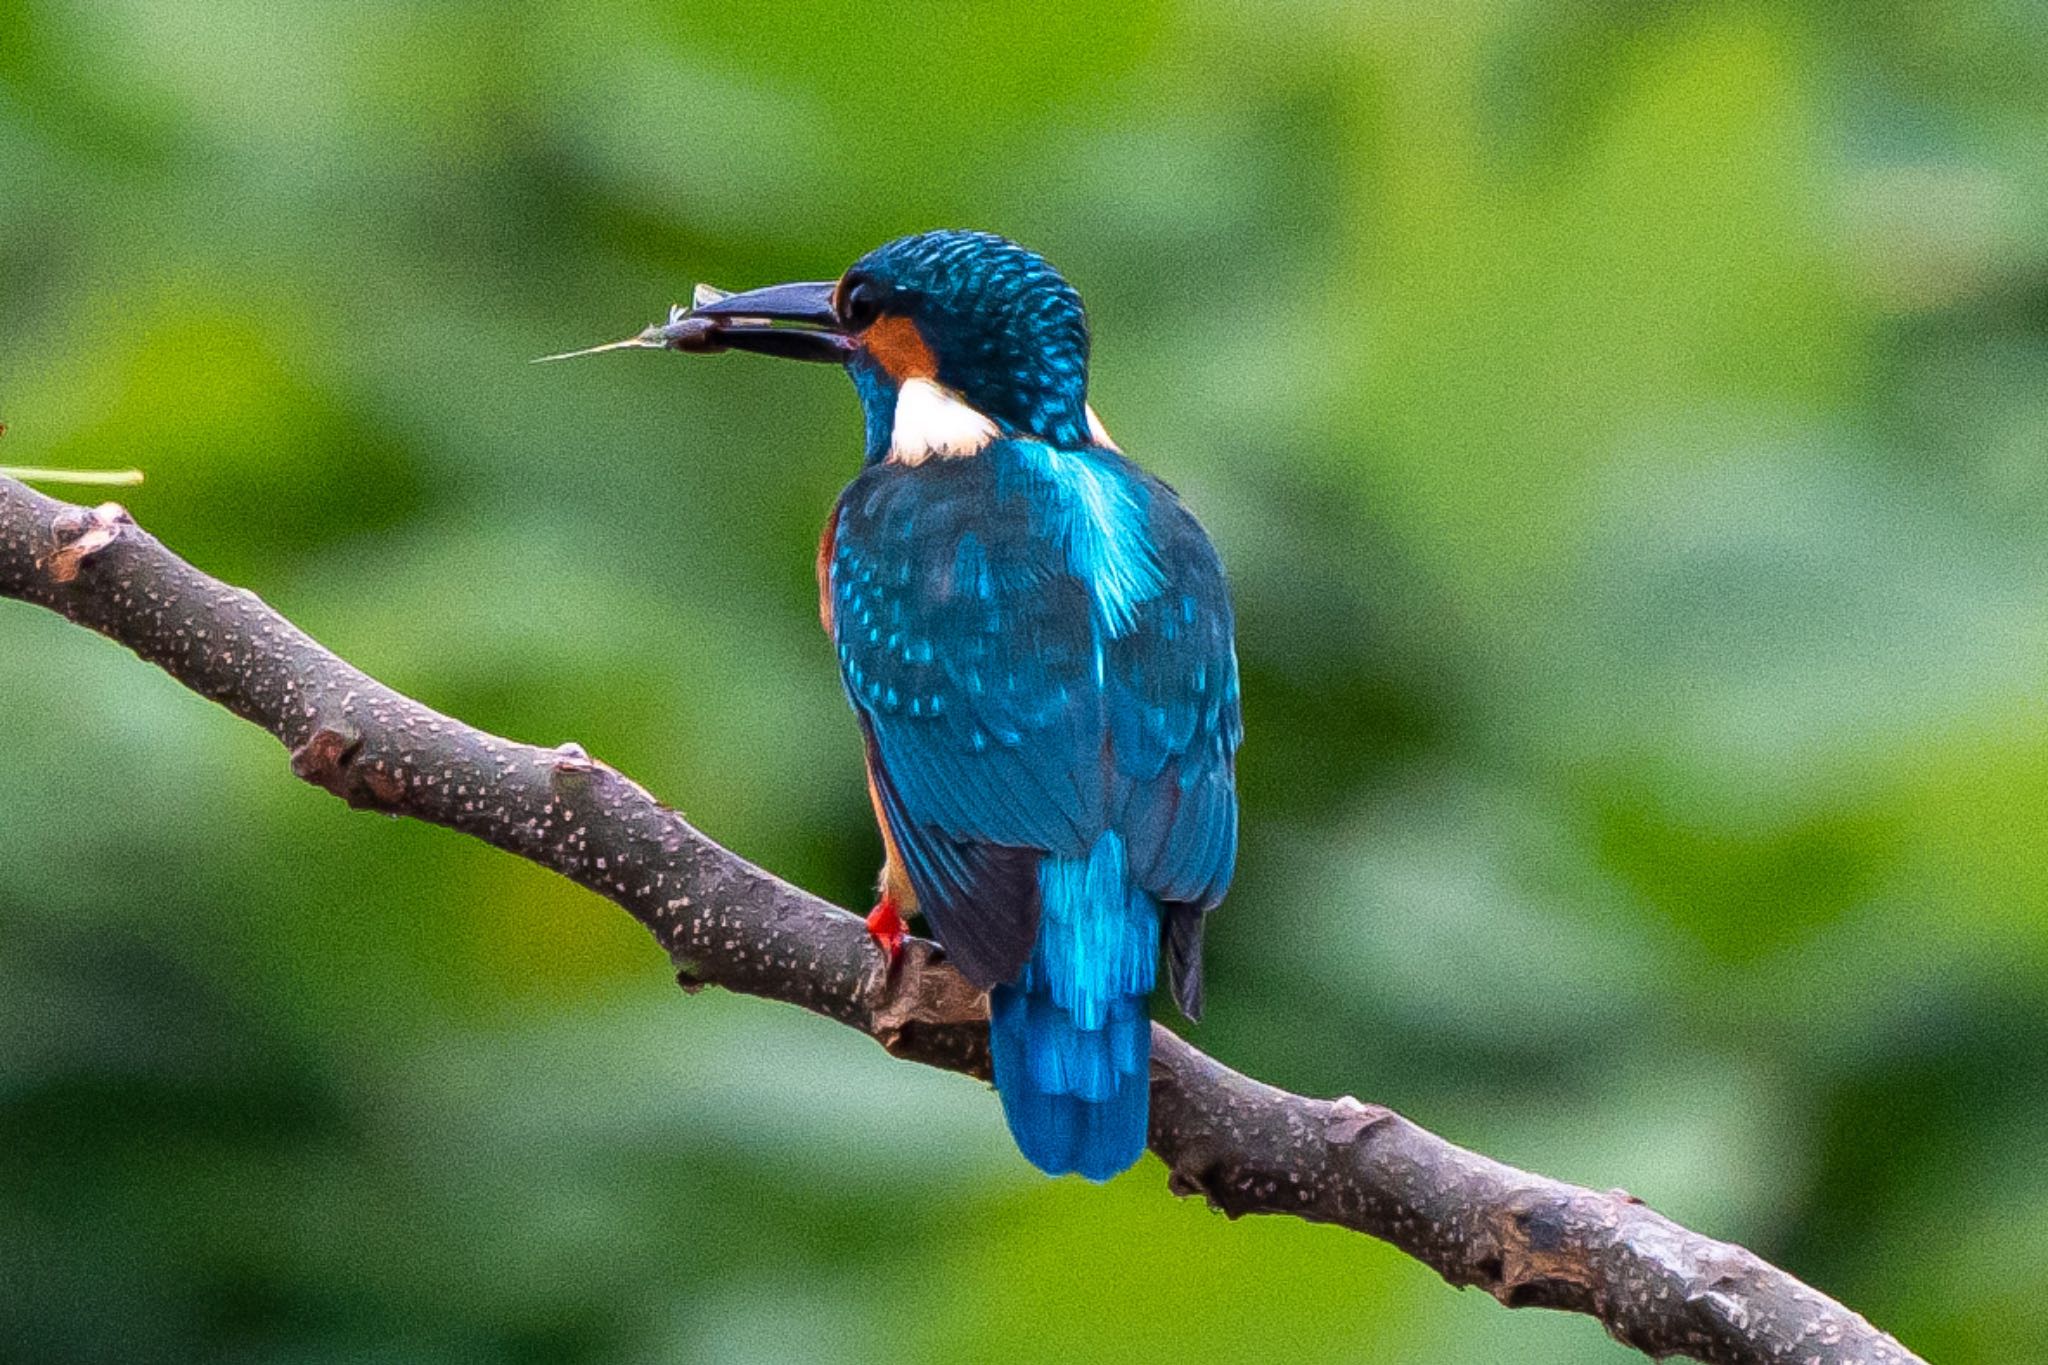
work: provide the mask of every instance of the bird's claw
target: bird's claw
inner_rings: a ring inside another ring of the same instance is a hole
[[[893,969],[902,955],[906,934],[906,927],[892,899],[886,896],[871,910],[865,921],[868,932],[885,956],[889,966]]]

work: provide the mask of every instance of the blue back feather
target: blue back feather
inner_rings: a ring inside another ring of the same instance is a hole
[[[998,1089],[1021,1150],[1043,1169],[1104,1179],[1137,1160],[1146,1139],[1150,995],[1166,917],[1201,914],[1222,899],[1235,859],[1238,696],[1229,607],[1213,547],[1170,490],[1107,449],[1057,450],[1035,440],[1000,440],[972,459],[870,465],[841,496],[829,582],[843,681],[868,735],[885,817],[925,914],[963,973],[992,992],[992,1040]]]

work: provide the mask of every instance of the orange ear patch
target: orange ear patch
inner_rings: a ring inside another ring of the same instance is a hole
[[[865,349],[890,376],[899,383],[912,378],[932,378],[936,373],[936,361],[928,345],[911,319],[901,316],[882,316],[860,336]]]

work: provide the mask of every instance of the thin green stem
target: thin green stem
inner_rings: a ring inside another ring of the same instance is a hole
[[[12,478],[23,482],[102,486],[134,486],[144,482],[143,472],[137,469],[119,470],[67,470],[25,467],[12,467],[0,466],[0,477]]]

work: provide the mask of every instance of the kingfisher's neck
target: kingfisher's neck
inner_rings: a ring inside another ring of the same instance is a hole
[[[970,447],[995,439],[1033,439],[1063,448],[1080,448],[1092,440],[1083,384],[947,385],[944,378],[897,380],[879,366],[858,358],[848,366],[864,410],[867,460],[871,463],[894,457],[914,463],[929,453],[970,454]]]

